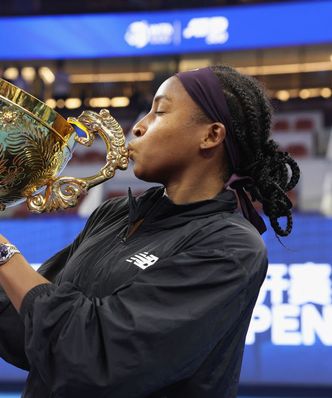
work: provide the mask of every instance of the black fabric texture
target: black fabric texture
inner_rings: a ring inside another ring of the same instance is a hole
[[[236,398],[245,338],[253,308],[267,270],[267,257],[264,244],[256,229],[236,211],[237,204],[233,191],[223,191],[214,199],[176,206],[165,194],[162,186],[149,190],[139,197],[118,198],[107,201],[93,212],[82,231],[73,243],[44,263],[38,271],[52,282],[31,289],[25,297],[19,314],[14,310],[4,293],[0,293],[0,356],[10,362],[30,371],[23,398],[83,398],[87,397],[138,398]],[[143,219],[139,228],[128,237],[130,224]]]

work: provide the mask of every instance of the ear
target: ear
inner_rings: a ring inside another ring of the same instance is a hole
[[[215,122],[211,124],[210,124],[204,135],[202,136],[200,146],[201,149],[209,149],[218,147],[224,140],[225,138],[226,133],[224,125],[220,122]]]

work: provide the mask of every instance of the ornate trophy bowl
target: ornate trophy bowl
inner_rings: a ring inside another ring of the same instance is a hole
[[[122,129],[115,119],[104,108],[99,114],[89,111],[85,111],[77,118],[69,118],[67,121],[55,111],[33,96],[4,80],[0,78],[0,210],[26,201],[29,210],[39,213],[72,207],[76,205],[81,194],[86,192],[91,188],[113,177],[116,169],[126,169],[128,165],[128,153],[125,147],[125,138]],[[106,163],[97,174],[86,178],[58,177],[67,164],[71,157],[76,143],[89,146],[93,143],[97,133],[106,144]]]

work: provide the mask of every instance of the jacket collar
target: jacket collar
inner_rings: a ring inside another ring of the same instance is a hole
[[[206,217],[216,213],[225,212],[234,212],[237,207],[237,201],[234,192],[230,190],[221,191],[215,198],[207,200],[185,204],[177,205],[172,202],[165,193],[164,187],[154,187],[149,189],[143,194],[135,198],[132,194],[131,190],[128,191],[129,217],[129,224],[133,223],[143,218],[145,226],[171,227],[175,225],[179,225],[185,223],[194,218]]]

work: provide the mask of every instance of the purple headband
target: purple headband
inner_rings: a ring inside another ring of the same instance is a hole
[[[179,79],[186,90],[191,97],[212,121],[222,122],[225,127],[226,132],[225,141],[225,148],[230,161],[233,173],[228,181],[225,185],[230,187],[236,191],[244,217],[252,223],[261,234],[266,231],[266,226],[261,216],[258,214],[244,189],[244,184],[253,183],[252,177],[246,176],[240,176],[236,174],[240,164],[240,156],[235,136],[232,125],[230,113],[227,104],[225,96],[221,87],[221,83],[218,78],[210,67],[190,71],[177,73],[176,75]]]

